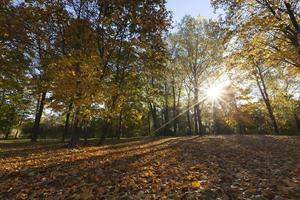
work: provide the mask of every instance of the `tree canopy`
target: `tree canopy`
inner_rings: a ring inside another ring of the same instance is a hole
[[[240,1],[212,0],[212,4],[217,11],[221,10],[220,20],[186,16],[171,30],[172,17],[163,0],[147,1],[99,1],[95,0],[67,1],[63,0],[55,1],[41,0],[43,1],[4,1],[1,5],[1,70],[0,74],[1,116],[1,133],[7,138],[14,136],[29,137],[33,141],[43,137],[59,137],[64,141],[67,137],[71,146],[77,146],[80,138],[98,137],[101,144],[106,137],[119,137],[154,135],[195,135],[232,133],[275,134],[287,133],[296,134],[299,130],[299,47],[299,1],[289,1],[244,0]]]

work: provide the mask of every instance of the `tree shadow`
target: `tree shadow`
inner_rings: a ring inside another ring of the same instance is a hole
[[[300,191],[293,193],[290,191],[288,195],[285,190],[280,190],[284,180],[293,178],[299,174],[300,169],[292,166],[300,166],[300,157],[300,153],[299,149],[300,141],[297,142],[279,137],[267,136],[224,136],[224,139],[216,138],[207,139],[204,143],[200,140],[192,140],[187,144],[188,148],[187,152],[191,154],[196,164],[202,164],[202,170],[209,172],[207,176],[213,177],[217,175],[219,177],[219,181],[214,182],[214,187],[219,188],[219,192],[221,197],[225,195],[230,199],[245,198],[254,198],[250,195],[263,195],[263,191],[273,191],[273,195],[277,194],[284,197],[297,199],[300,198]],[[178,149],[176,155],[182,155],[186,153],[185,148]],[[287,190],[287,186],[282,186]],[[300,185],[298,181],[298,189]]]
[[[251,198],[252,193],[246,193],[251,190],[255,190],[255,195],[261,195],[267,188],[271,189],[279,195],[287,196],[275,186],[280,185],[284,175],[299,174],[300,169],[291,169],[291,163],[300,166],[300,160],[294,159],[300,156],[299,150],[291,153],[292,157],[287,156],[284,159],[283,155],[288,154],[291,149],[295,149],[299,143],[266,136],[261,137],[243,136],[207,136],[201,137],[159,138],[147,138],[143,140],[134,140],[102,147],[88,147],[84,152],[95,156],[84,157],[73,161],[67,160],[36,167],[30,167],[18,172],[11,172],[0,177],[0,199],[15,199],[21,190],[29,198],[51,198],[64,199],[88,188],[96,199],[109,199],[116,197],[127,199],[126,195],[133,196],[142,192],[148,197],[154,194],[169,195],[174,194],[181,195],[180,198],[187,199],[189,194],[194,198],[206,199],[229,198],[227,199]],[[194,189],[190,186],[193,181],[206,181],[206,190]],[[297,193],[289,195],[294,199],[298,198]],[[280,148],[275,150],[272,154],[273,148]],[[243,190],[236,190],[237,186]],[[96,154],[99,150],[104,152]],[[44,197],[43,194],[50,194]],[[286,147],[288,143],[291,147]],[[15,187],[10,188],[11,184]],[[288,163],[280,163],[283,161]]]
[[[140,160],[141,159],[146,156],[151,155],[155,152],[165,151],[170,148],[169,144],[174,144],[181,141],[177,141],[174,139],[169,139],[156,144],[150,144],[144,147],[128,149],[103,155],[90,157],[85,159],[75,160],[77,161],[49,165],[40,167],[32,168],[25,169],[20,172],[13,172],[6,175],[0,177],[0,182],[2,183],[12,181],[16,179],[20,181],[15,188],[9,190],[8,184],[0,184],[2,191],[0,197],[4,199],[10,199],[16,197],[15,195],[20,191],[30,188],[30,191],[34,191],[38,187],[41,182],[36,176],[42,177],[48,180],[51,179],[51,172],[59,171],[65,173],[58,175],[48,183],[51,187],[55,187],[58,193],[60,188],[64,188],[65,186],[64,181],[66,177],[72,177],[75,179],[85,177],[86,175],[93,176],[97,170],[101,169],[105,171],[101,176],[103,175],[101,182],[106,180],[111,180],[111,175],[117,171],[121,169],[122,170],[130,169],[130,164]],[[37,184],[28,185],[24,184],[21,184],[23,181],[33,183],[39,183]],[[124,154],[125,153],[127,157],[121,156],[113,157],[115,156]],[[132,173],[136,173],[138,169],[133,169]],[[149,142],[157,140],[150,139],[152,140],[146,140]],[[116,179],[114,184],[118,184]],[[72,174],[76,171],[76,175]],[[146,143],[144,140],[142,144]],[[121,178],[122,176],[118,177]]]

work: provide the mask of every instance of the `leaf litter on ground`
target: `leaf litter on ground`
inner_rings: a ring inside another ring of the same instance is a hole
[[[300,138],[284,136],[208,136],[200,137],[187,137],[144,138],[101,146],[87,146],[76,150],[65,148],[63,144],[58,143],[30,145],[8,145],[0,142],[0,199],[113,199],[210,199],[265,200],[300,199]]]

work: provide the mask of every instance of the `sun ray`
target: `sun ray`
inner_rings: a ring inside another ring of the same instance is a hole
[[[206,97],[211,100],[215,100],[220,98],[221,97],[223,88],[219,86],[215,85],[216,86],[212,86],[206,89]]]

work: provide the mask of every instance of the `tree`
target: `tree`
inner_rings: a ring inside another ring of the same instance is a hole
[[[193,96],[193,104],[192,104],[194,111],[194,130],[195,134],[204,134],[204,131],[202,127],[202,122],[200,105],[201,101],[199,98],[200,94],[199,88],[204,84],[205,78],[212,68],[219,64],[222,56],[222,48],[221,43],[222,39],[222,35],[219,28],[217,23],[211,20],[206,20],[200,17],[196,19],[189,16],[187,16],[182,19],[181,23],[178,28],[177,36],[178,44],[178,54],[180,58],[181,65],[183,66],[183,71],[186,75],[186,80],[187,84],[192,86]]]
[[[242,45],[246,44],[251,41],[255,41],[255,48],[259,49],[262,48],[273,54],[273,58],[277,60],[283,60],[290,64],[290,68],[299,68],[294,71],[299,72],[300,64],[300,46],[299,39],[300,32],[299,23],[300,17],[299,0],[293,0],[289,1],[283,0],[272,1],[264,0],[244,0],[240,1],[220,0],[212,0],[212,5],[217,9],[223,9],[225,12],[223,20],[223,23],[228,30],[228,40],[238,41]]]
[[[13,2],[9,1],[4,1],[0,6],[1,11],[0,18],[0,52],[1,56],[0,61],[0,113],[1,132],[4,133],[7,139],[12,127],[20,123],[18,122],[23,119],[26,112],[29,107],[26,86],[28,83],[28,79],[26,75],[29,70],[30,57],[32,54],[29,43],[30,39],[26,26],[22,21],[18,20],[20,16],[24,16],[26,19],[27,13],[23,5],[14,6]]]
[[[77,146],[80,129],[79,125],[87,113],[101,114],[95,117],[101,118],[105,121],[100,143],[102,143],[107,134],[110,132],[113,120],[122,119],[123,106],[136,94],[133,88],[127,87],[133,83],[139,83],[142,76],[146,68],[158,68],[162,66],[164,50],[164,44],[161,36],[169,24],[168,14],[164,6],[165,1],[127,3],[119,1],[104,2],[92,1],[69,1],[64,3],[69,6],[67,12],[69,17],[57,20],[58,28],[58,36],[56,42],[60,45],[62,50],[60,54],[52,59],[49,65],[52,71],[53,82],[51,84],[54,102],[51,104],[59,109],[61,104],[68,108],[66,112],[66,129],[67,129],[71,112],[75,120],[72,123],[73,130],[71,146]],[[102,107],[97,110],[95,105]],[[151,59],[151,66],[147,64]]]
[[[29,70],[26,75],[30,80],[29,87],[32,92],[36,97],[36,106],[35,117],[31,139],[32,142],[36,142],[38,135],[40,123],[45,105],[46,101],[46,96],[49,89],[50,80],[48,67],[49,61],[55,53],[55,49],[54,45],[55,39],[55,24],[52,19],[53,9],[55,8],[50,2],[46,1],[33,2],[35,1],[27,1],[29,2],[24,2],[19,5],[24,11],[20,17],[21,17],[28,22],[25,25],[24,29],[28,38],[27,43],[29,47],[30,54],[28,55],[30,63],[28,63]],[[22,53],[26,55],[26,51]]]
[[[176,33],[174,34],[170,34],[168,37],[169,58],[170,56],[169,61],[167,65],[167,69],[165,74],[165,78],[170,86],[171,94],[172,110],[173,116],[172,114],[173,126],[173,134],[176,135],[178,128],[178,116],[180,113],[180,104],[181,98],[183,91],[183,84],[185,77],[186,73],[182,73],[183,69],[181,64],[180,63],[180,58],[178,54],[179,53],[178,42]]]

